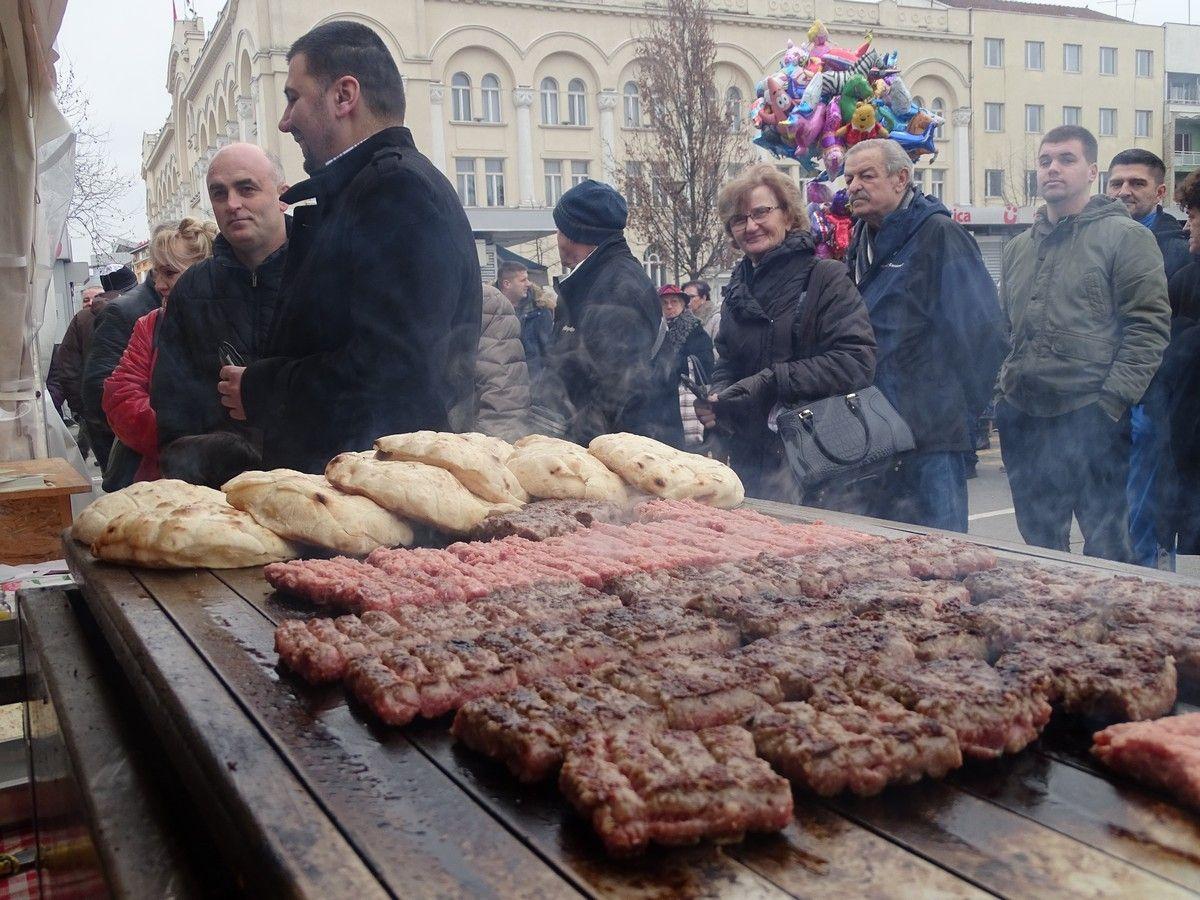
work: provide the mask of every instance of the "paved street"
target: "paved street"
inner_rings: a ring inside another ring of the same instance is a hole
[[[1006,476],[1002,470],[1001,457],[997,435],[992,433],[992,449],[979,452],[978,477],[968,482],[969,492],[969,530],[972,535],[1016,542],[1023,542],[1017,527]],[[1178,558],[1177,571],[1182,574],[1200,577],[1200,556],[1188,556]],[[1083,539],[1076,523],[1073,528],[1072,541],[1072,551],[1078,553],[1082,550]]]

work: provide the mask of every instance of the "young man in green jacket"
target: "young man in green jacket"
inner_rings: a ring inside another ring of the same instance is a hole
[[[1003,256],[1001,298],[1011,329],[1011,348],[1000,373],[997,422],[1020,532],[1028,543],[1068,552],[1072,514],[1077,518],[1085,539],[1084,554],[1126,562],[1132,561],[1126,493],[1130,451],[1129,408],[1140,401],[1159,365],[1169,336],[1170,311],[1162,258],[1151,232],[1131,218],[1120,201],[1093,194],[1097,171],[1097,144],[1090,132],[1077,126],[1060,126],[1043,137],[1036,162],[1039,190],[1045,200],[1031,228],[1008,244]]]

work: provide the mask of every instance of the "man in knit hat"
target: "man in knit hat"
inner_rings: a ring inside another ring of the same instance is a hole
[[[553,343],[534,391],[534,406],[563,422],[566,438],[585,445],[600,434],[627,431],[658,438],[667,437],[669,413],[678,402],[655,385],[649,368],[660,330],[661,311],[654,286],[623,237],[628,213],[626,200],[610,186],[588,179],[564,193],[553,211],[561,263],[570,273],[557,280],[559,299]]]

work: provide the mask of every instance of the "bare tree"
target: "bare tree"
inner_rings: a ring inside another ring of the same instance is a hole
[[[640,114],[647,125],[625,142],[629,165],[617,175],[618,184],[630,203],[629,224],[635,235],[656,247],[668,261],[676,279],[694,278],[731,262],[730,250],[716,208],[717,194],[729,171],[745,165],[753,159],[743,110],[728,110],[724,101],[729,84],[718,84],[713,23],[705,0],[665,0],[660,11],[656,9],[637,39]]]
[[[109,134],[94,125],[90,119],[90,98],[78,81],[73,67],[68,64],[62,67],[55,94],[57,105],[71,125],[76,138],[74,178],[74,188],[68,215],[68,222],[89,238],[95,251],[100,252],[115,245],[119,241],[129,241],[121,201],[133,184],[133,179],[121,173],[111,160],[108,150]]]
[[[1036,205],[1037,199],[1036,184],[1030,184],[1028,174],[1035,171],[1037,151],[1030,138],[1026,137],[1019,146],[1010,140],[1005,151],[994,153],[991,159],[991,168],[1001,171],[1001,197],[1006,205],[1017,207]]]

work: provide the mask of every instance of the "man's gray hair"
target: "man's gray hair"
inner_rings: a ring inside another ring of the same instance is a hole
[[[843,163],[848,163],[851,158],[866,150],[873,149],[879,150],[882,155],[884,165],[888,174],[895,174],[902,170],[907,170],[909,183],[913,181],[915,168],[914,163],[898,142],[889,138],[875,138],[857,143],[847,151]]]
[[[282,163],[278,155],[272,151],[265,151],[266,156],[271,166],[272,175],[276,188],[285,184],[285,176]]]

